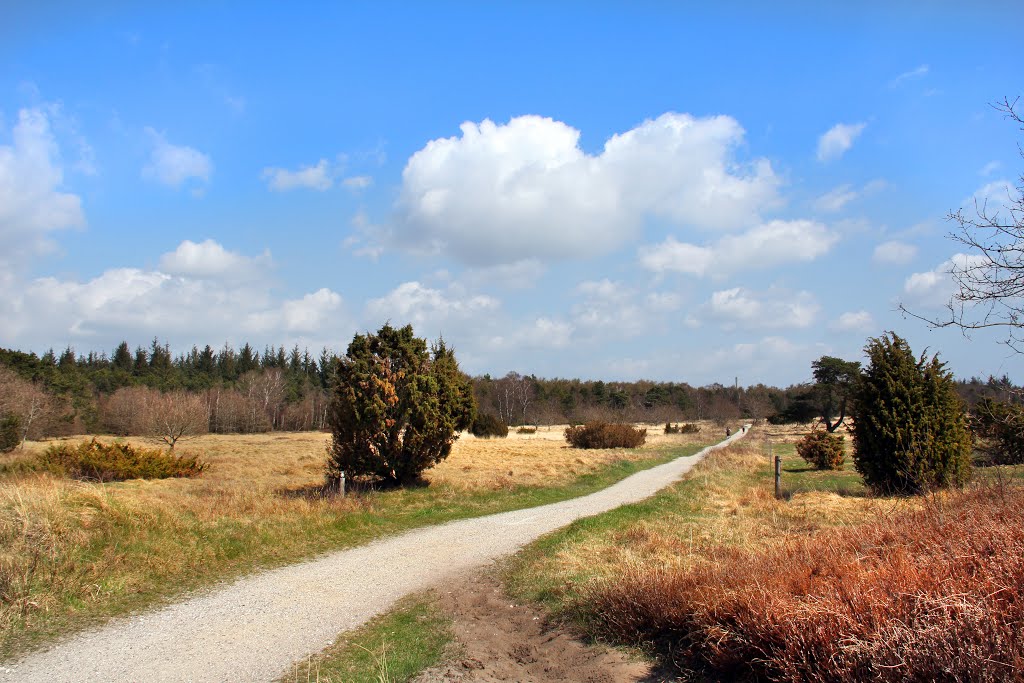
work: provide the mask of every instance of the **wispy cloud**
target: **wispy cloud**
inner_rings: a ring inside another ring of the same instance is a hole
[[[333,180],[330,167],[326,159],[320,159],[316,165],[301,167],[294,171],[282,168],[270,167],[265,168],[262,173],[262,178],[266,180],[270,189],[276,191],[286,191],[298,188],[305,188],[324,191],[333,187]]]
[[[889,82],[889,87],[894,88],[898,87],[905,82],[911,80],[921,78],[928,74],[930,70],[928,64],[923,64],[913,69],[902,73],[901,73]]]

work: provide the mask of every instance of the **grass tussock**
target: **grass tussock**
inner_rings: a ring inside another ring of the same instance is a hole
[[[174,477],[196,477],[207,468],[207,464],[199,459],[198,455],[178,455],[158,449],[136,446],[126,442],[103,443],[94,438],[77,444],[61,443],[49,447],[38,457],[42,467],[54,474],[88,481],[109,482],[133,479],[162,479]]]
[[[564,433],[566,441],[574,448],[581,449],[635,448],[645,445],[647,428],[636,428],[629,424],[611,423],[596,421],[584,425],[567,427]]]
[[[624,641],[655,641],[683,668],[701,670],[720,678],[815,681],[906,680],[1001,681],[1024,671],[1024,642],[1018,637],[1024,622],[1024,489],[990,487],[932,500],[918,510],[818,536],[793,539],[768,553],[753,553],[737,548],[719,548],[704,562],[686,569],[629,566],[613,580],[590,588],[596,622],[605,634]]]

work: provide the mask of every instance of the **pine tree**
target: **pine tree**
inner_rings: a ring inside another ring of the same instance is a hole
[[[237,374],[240,376],[258,367],[258,356],[250,345],[251,344],[245,343],[239,352],[237,363]]]
[[[122,341],[115,350],[113,356],[113,365],[115,369],[122,370],[126,372],[131,372],[133,365],[132,353],[127,341]]]
[[[970,476],[971,439],[963,406],[956,392],[952,376],[937,356],[915,358],[906,341],[892,333],[881,338],[871,339],[865,349],[870,362],[856,386],[853,396],[854,426],[853,430],[855,467],[870,488],[881,493],[915,493],[964,484]]]
[[[74,350],[72,347],[68,346],[61,355],[58,361],[58,367],[62,370],[68,370],[76,368],[76,359]]]
[[[133,364],[133,373],[138,376],[147,373],[149,366],[148,355],[145,349],[141,346],[136,348],[134,361]]]
[[[237,365],[237,358],[236,353],[232,347],[226,342],[217,359],[217,365],[218,371],[222,379],[229,381],[233,381],[238,378]]]

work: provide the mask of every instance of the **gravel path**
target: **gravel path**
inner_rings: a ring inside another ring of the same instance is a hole
[[[352,629],[390,608],[399,598],[511,553],[540,536],[581,518],[644,499],[680,478],[710,450],[742,437],[742,430],[731,437],[698,453],[637,473],[605,489],[586,496],[543,506],[463,520],[416,530],[309,561],[254,575],[151,613],[112,621],[103,628],[78,635],[50,649],[29,655],[16,663],[0,664],[0,681],[38,682],[135,681],[273,681],[287,671],[291,664],[325,648],[342,632]]]

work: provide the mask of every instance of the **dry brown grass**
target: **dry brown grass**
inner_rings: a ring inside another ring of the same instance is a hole
[[[820,530],[866,521],[895,509],[913,508],[913,502],[845,496],[824,489],[795,493],[786,501],[775,500],[767,475],[771,467],[754,432],[753,439],[713,453],[694,469],[687,479],[669,491],[644,502],[602,516],[605,521],[593,523],[586,532],[561,538],[552,552],[541,552],[530,558],[530,575],[544,577],[542,584],[565,587],[586,585],[593,581],[617,577],[625,568],[687,568],[706,561],[715,549],[724,546],[758,552],[781,544],[792,537],[810,535]],[[571,603],[575,588],[571,588],[563,596]]]
[[[80,627],[107,616],[144,607],[186,590],[262,566],[275,565],[425,523],[535,504],[530,487],[570,486],[576,478],[622,459],[657,459],[666,452],[653,446],[636,452],[596,451],[582,455],[564,447],[558,428],[543,428],[534,435],[514,435],[506,440],[479,440],[463,435],[447,462],[426,473],[432,487],[342,498],[317,495],[323,482],[328,433],[277,433],[246,435],[206,435],[180,443],[179,451],[199,454],[210,468],[194,479],[134,480],[110,484],[76,482],[11,464],[28,462],[49,443],[29,443],[26,450],[0,456],[0,659],[37,639]],[[661,445],[694,443],[678,437]]]
[[[649,426],[647,444],[639,449],[609,449],[582,451],[570,447],[563,438],[566,425],[540,426],[535,434],[517,434],[514,430],[504,439],[479,439],[465,432],[454,445],[452,453],[447,460],[425,473],[426,478],[433,483],[448,485],[459,489],[502,488],[514,485],[538,486],[543,485],[557,485],[594,471],[603,465],[622,460],[633,461],[651,459],[652,453],[676,446],[686,446],[710,442],[715,439],[709,426],[699,434],[663,435],[663,426]]]

